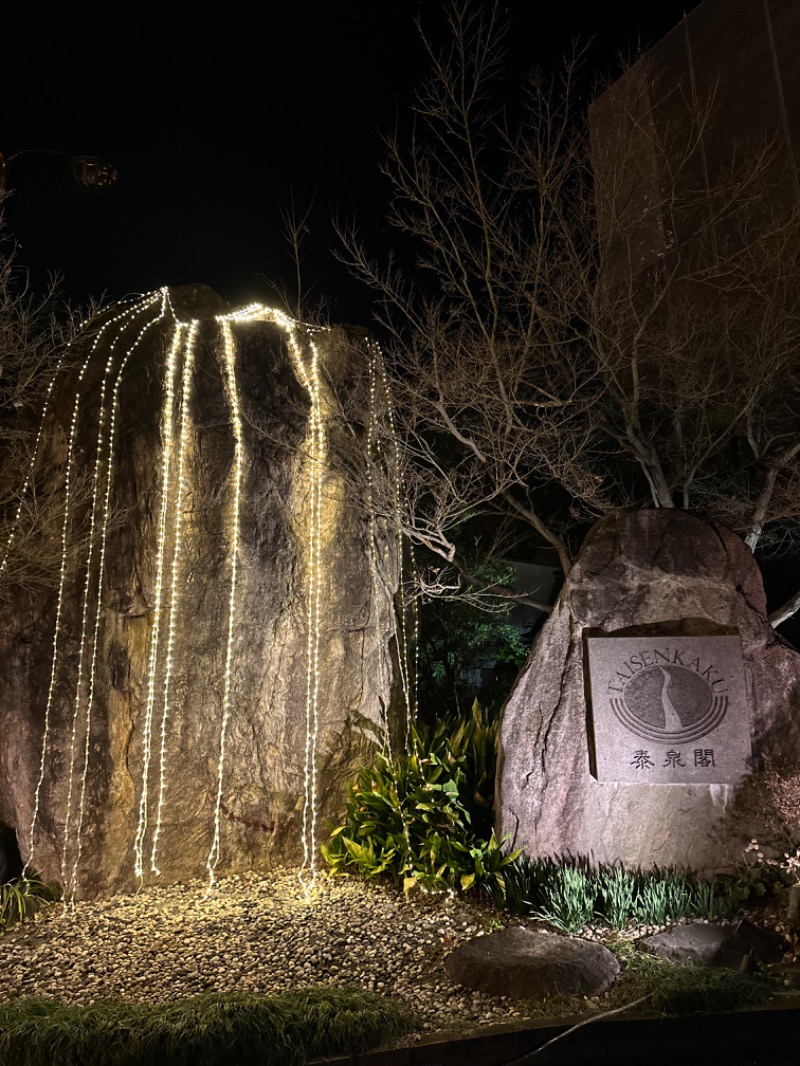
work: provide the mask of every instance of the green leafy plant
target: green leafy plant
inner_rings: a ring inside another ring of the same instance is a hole
[[[637,890],[637,881],[635,875],[620,866],[601,868],[598,872],[598,881],[600,893],[600,909],[611,926],[616,929],[623,929],[634,913]]]
[[[662,925],[669,919],[696,917],[719,919],[736,913],[738,906],[736,895],[725,881],[705,882],[677,869],[628,870],[618,865],[592,867],[588,859],[567,856],[559,860],[549,858],[533,859],[520,855],[504,870],[505,896],[494,893],[490,884],[487,888],[496,906],[504,905],[513,912],[537,917],[567,932],[576,932],[596,918],[620,930],[632,921],[642,924]]]
[[[504,891],[504,872],[519,853],[506,854],[491,830],[491,802],[494,784],[496,724],[476,702],[469,719],[459,722],[446,720],[429,729],[411,730],[409,751],[400,753],[378,752],[372,765],[364,766],[347,789],[345,822],[334,829],[323,853],[333,872],[357,872],[366,877],[388,876],[408,890],[420,886],[429,890],[468,889],[490,883],[501,897]]]
[[[494,588],[501,590],[511,589],[516,574],[512,566],[496,560],[485,566],[466,549],[467,571],[480,577],[483,605],[478,607],[465,598],[432,598],[421,608],[419,651],[420,689],[424,706],[448,708],[452,713],[465,706],[475,697],[493,706],[500,706],[528,654],[518,626],[510,621],[510,603],[486,590]],[[489,663],[495,664],[489,680],[480,669]]]
[[[745,859],[737,865],[732,873],[721,878],[730,892],[738,901],[750,904],[765,904],[771,901],[776,901],[783,905],[787,902],[789,888],[798,882],[798,870],[800,866],[797,849],[791,852],[769,854],[754,838],[745,849]]]
[[[86,1007],[66,1006],[52,1000],[36,999],[11,1000],[0,1004],[0,1066],[138,1066],[226,1066],[230,1063],[270,1061],[271,1066],[300,1066],[309,1059],[360,1052],[386,1043],[414,1028],[415,1020],[405,1007],[386,997],[354,988],[318,987],[267,997],[246,993],[206,994],[164,1004],[137,1004],[105,1000]]]
[[[569,933],[576,932],[591,922],[595,914],[595,906],[597,899],[597,882],[590,872],[577,864],[558,867],[557,875],[549,887],[546,907],[534,912],[534,916],[544,919],[550,924]]]
[[[57,884],[45,882],[35,874],[17,878],[0,885],[0,929],[13,923],[33,916],[44,906],[51,904],[61,898],[60,888]]]

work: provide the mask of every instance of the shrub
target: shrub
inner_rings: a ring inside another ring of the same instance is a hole
[[[469,720],[439,722],[433,729],[410,730],[410,751],[394,754],[384,751],[377,753],[373,764],[363,768],[347,788],[345,823],[335,828],[323,853],[334,872],[356,871],[366,877],[385,875],[402,884],[405,890],[418,886],[431,890],[464,889],[490,883],[501,897],[504,891],[503,872],[519,853],[504,854],[493,832],[489,831],[494,780],[496,724],[476,702]]]
[[[40,910],[43,905],[51,904],[61,898],[60,888],[57,884],[47,883],[34,874],[18,877],[0,885],[0,928],[4,928],[13,923],[32,916]]]
[[[205,994],[166,1004],[136,1004],[106,1000],[87,1007],[66,1006],[52,1000],[36,999],[13,1000],[0,1004],[0,1066],[190,1066],[226,1066],[231,1063],[268,1061],[273,1066],[300,1066],[309,1059],[360,1052],[378,1046],[414,1028],[415,1021],[408,1011],[394,1001],[359,989],[313,988],[267,997],[247,993]]]
[[[513,912],[537,917],[567,932],[576,932],[594,919],[604,921],[618,929],[632,921],[643,924],[663,925],[668,918],[674,920],[684,917],[703,917],[717,919],[732,915],[738,908],[738,899],[730,886],[722,880],[712,883],[702,881],[685,872],[674,869],[628,870],[618,865],[593,867],[587,858],[533,859],[519,854],[504,870],[505,894],[501,896],[488,887],[489,895],[497,906],[505,904]]]

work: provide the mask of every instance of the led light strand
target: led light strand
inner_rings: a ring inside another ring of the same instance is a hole
[[[290,356],[299,380],[310,400],[309,427],[309,452],[310,474],[308,557],[309,578],[307,616],[306,734],[302,828],[303,861],[299,875],[307,900],[311,895],[316,882],[317,818],[317,748],[319,725],[319,674],[322,573],[321,561],[322,523],[322,495],[324,468],[327,449],[322,404],[319,351],[313,340],[314,328],[303,326],[280,311],[257,304],[252,304],[225,317],[230,321],[242,322],[269,321],[279,326],[286,334]],[[308,367],[299,336],[302,330],[312,351]]]
[[[199,321],[193,320],[190,324],[185,348],[182,376],[176,495],[174,521],[173,546],[170,570],[170,594],[168,610],[167,641],[160,734],[159,759],[159,781],[156,822],[152,843],[150,863],[152,872],[161,875],[157,863],[157,852],[161,833],[166,784],[166,758],[170,687],[179,604],[179,572],[182,541],[182,506],[186,494],[185,461],[190,431],[190,393]]]
[[[394,465],[391,482],[392,496],[395,524],[395,539],[399,570],[400,612],[398,622],[398,653],[399,669],[406,705],[407,738],[417,709],[412,703],[412,697],[409,676],[408,636],[406,626],[406,605],[403,556],[403,536],[400,474],[399,469],[399,451],[393,407],[388,379],[380,348],[376,342],[372,341],[376,354],[377,364],[381,374],[383,396],[387,414],[394,457]]]
[[[91,514],[87,553],[86,575],[82,600],[80,642],[70,745],[69,778],[61,868],[61,878],[65,901],[68,895],[66,873],[75,771],[75,758],[85,658],[85,648],[88,629],[88,608],[91,586],[91,573],[95,550],[95,539],[98,493],[103,463],[103,445],[105,421],[105,400],[108,383],[112,370],[116,345],[122,334],[122,330],[111,344],[101,387],[98,418],[98,425],[91,506]],[[144,324],[120,363],[112,393],[106,465],[107,469],[107,490],[112,476],[113,433],[118,395],[123,373],[128,361],[149,329],[164,317],[165,307],[163,296],[160,315]],[[88,743],[90,728],[90,704],[87,696],[85,715],[86,743]],[[100,613],[100,597],[103,574],[98,571],[97,582],[97,612]],[[84,794],[88,767],[88,746],[87,759],[82,776],[81,790]],[[104,558],[107,523],[103,523],[101,553]],[[74,902],[75,883],[72,879],[69,892],[70,901]],[[80,851],[81,841],[78,833],[77,851]],[[73,871],[77,873],[77,855]]]
[[[123,360],[113,391],[108,434],[105,493],[102,501],[99,558],[91,658],[88,673],[88,691],[86,707],[83,763],[78,814],[77,842],[71,878],[72,891],[74,894],[82,852],[83,830],[90,747],[91,727],[95,685],[97,657],[102,615],[102,590],[105,567],[107,537],[113,478],[112,456],[115,436],[118,395],[122,372],[128,357]],[[160,319],[164,314],[163,301]]]
[[[207,862],[209,889],[213,887],[220,848],[220,826],[226,738],[230,709],[238,563],[241,487],[243,467],[243,437],[235,365],[235,344],[231,324],[221,315],[217,320],[220,325],[223,339],[223,351],[225,386],[231,411],[232,429],[235,443],[231,529],[231,574],[228,607],[228,624],[219,755],[213,839]]]
[[[373,457],[377,442],[377,379],[375,354],[371,345],[368,345],[368,413],[366,459],[365,465],[367,498],[368,534],[367,554],[370,571],[371,596],[370,613],[375,612],[376,651],[378,656],[380,713],[384,734],[384,744],[390,760],[393,758],[391,737],[388,716],[388,687],[383,650],[383,634],[380,610],[378,548],[378,535],[375,508],[373,478]]]
[[[71,484],[74,461],[74,447],[77,431],[83,380],[91,360],[107,330],[150,306],[153,301],[152,297],[146,299],[110,318],[97,333],[79,372],[72,412],[67,448],[64,490],[64,513],[62,521],[60,570],[55,622],[53,635],[51,667],[45,709],[39,772],[35,793],[29,836],[29,854],[23,873],[24,877],[35,862],[35,835],[39,812],[41,792],[46,768],[50,734],[52,709],[59,659],[59,647],[69,555],[69,531],[71,523]],[[120,333],[126,327],[120,325]]]
[[[162,450],[159,507],[156,531],[157,538],[153,606],[148,663],[148,679],[143,732],[143,762],[138,825],[134,843],[134,871],[137,878],[143,878],[143,853],[148,820],[149,778],[152,749],[152,728],[155,705],[166,545],[167,521],[170,505],[170,483],[169,474],[172,457],[175,417],[174,413],[176,366],[184,328],[179,324],[173,328],[172,340],[168,350],[164,384],[164,397],[161,424]]]
[[[11,523],[11,531],[7,540],[0,566],[0,578],[5,573],[10,555],[18,530],[18,526],[26,496],[31,484],[34,469],[39,456],[39,449],[42,438],[44,425],[48,415],[50,402],[55,383],[63,361],[63,359],[58,362],[54,371],[53,376],[47,388],[34,447],[27,471],[20,493],[20,499]]]
[[[306,331],[312,355],[308,369],[297,337],[298,325],[276,311],[273,318],[287,330],[290,352],[299,378],[309,397],[309,460],[311,468],[311,485],[309,503],[309,580],[307,618],[307,673],[305,781],[303,815],[303,863],[298,876],[308,899],[316,883],[316,820],[317,816],[316,753],[318,733],[318,713],[321,582],[321,543],[322,483],[326,448],[322,415],[318,348]]]
[[[309,605],[310,659],[307,723],[310,757],[307,772],[310,782],[306,797],[304,816],[310,851],[310,876],[303,884],[307,894],[314,890],[317,874],[316,864],[317,850],[317,759],[319,724],[319,661],[320,645],[322,569],[321,552],[322,526],[322,498],[325,455],[325,439],[322,412],[319,367],[319,350],[313,339],[308,337],[312,355],[309,379],[311,387],[312,467],[312,505],[310,518],[311,530],[309,549],[311,574],[309,580]]]
[[[409,536],[408,542],[414,593],[412,600],[412,638],[414,649],[413,687],[412,711],[415,722],[418,711],[419,701],[419,650],[420,646],[419,633],[419,617],[418,596],[419,582],[415,550],[413,542]],[[407,737],[410,732],[411,722],[407,724]]]
[[[53,391],[59,374],[65,362],[67,353],[79,339],[82,332],[87,326],[91,320],[85,320],[78,325],[75,339],[68,344],[66,351],[58,360],[45,394],[45,399],[40,415],[38,429],[32,453],[20,493],[20,500],[11,523],[11,531],[5,547],[3,556],[0,562],[0,578],[5,573],[10,553],[17,534],[19,522],[26,495],[30,487],[36,463],[39,457],[39,450],[43,437],[43,431],[46,423]],[[100,331],[101,334],[116,319],[112,319],[104,325]],[[96,346],[96,341],[90,350],[93,351]],[[127,308],[126,313],[130,313],[133,309]]]

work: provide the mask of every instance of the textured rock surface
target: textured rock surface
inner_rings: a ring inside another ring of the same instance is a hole
[[[364,339],[327,329],[316,334],[323,384],[327,447],[323,477],[317,591],[309,582],[309,525],[313,476],[308,393],[300,380],[284,331],[267,321],[236,324],[236,373],[242,419],[244,456],[228,726],[221,798],[220,874],[300,858],[308,753],[309,602],[317,594],[320,608],[318,679],[316,778],[319,825],[341,802],[343,780],[381,731],[384,714],[397,690],[393,596],[398,578],[394,539],[379,522],[371,533],[363,498],[368,378]],[[80,658],[86,549],[79,546],[69,568],[59,633],[59,663],[54,682],[48,750],[35,835],[34,865],[44,876],[63,881],[76,859],[80,825],[78,896],[134,888],[132,852],[138,823],[146,738],[145,711],[151,686],[155,694],[149,784],[150,807],[144,851],[148,861],[160,788],[159,755],[171,559],[165,556],[159,664],[154,683],[148,677],[148,658],[155,613],[165,367],[171,322],[150,326],[121,376],[112,459],[112,519],[107,538],[95,669],[91,669],[96,594],[89,594],[81,669]],[[181,553],[176,572],[180,603],[172,653],[163,820],[157,859],[163,882],[201,876],[212,844],[225,679],[232,562],[234,437],[222,331],[213,316],[227,310],[209,289],[189,287],[171,292],[178,317],[200,319],[190,412],[192,422],[185,458]],[[16,829],[24,859],[30,858],[32,819],[51,671],[57,595],[20,594],[15,611],[0,624],[0,817]],[[143,321],[135,317],[98,347],[82,383],[73,484],[94,471],[102,377],[112,338],[118,334],[115,372]],[[46,436],[50,443],[50,476],[61,493],[76,384],[74,375],[59,386]],[[89,684],[92,690],[84,816],[79,812]],[[89,507],[72,519],[87,537]],[[98,513],[93,572],[99,569]],[[376,554],[367,552],[370,539],[379,541]],[[71,742],[75,706],[78,730]],[[57,552],[60,529],[51,534]]]
[[[744,919],[736,924],[726,926],[696,923],[675,926],[661,933],[641,939],[637,945],[648,953],[669,961],[703,966],[739,968],[743,958],[752,952],[753,958],[765,964],[776,963],[782,959],[786,942],[776,933]]]
[[[621,861],[629,865],[685,865],[702,872],[720,870],[739,860],[744,844],[763,830],[756,813],[747,815],[734,806],[736,787],[728,785],[650,785],[598,783],[590,773],[583,661],[582,634],[588,627],[604,635],[646,633],[649,625],[688,635],[713,634],[721,627],[735,627],[742,639],[755,766],[769,768],[800,762],[800,656],[777,635],[766,620],[766,602],[760,573],[746,545],[730,531],[682,511],[657,510],[615,514],[595,524],[506,706],[501,727],[497,795],[500,829],[532,855],[583,854],[599,862]]]
[[[446,961],[446,971],[454,982],[483,993],[497,996],[504,995],[514,999],[529,999],[555,994],[596,995],[606,991],[612,985],[620,971],[619,962],[609,950],[601,945],[578,939],[519,927],[510,927],[489,935],[476,938],[455,949]]]

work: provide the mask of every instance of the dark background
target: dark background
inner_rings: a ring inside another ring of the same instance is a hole
[[[293,198],[302,211],[314,199],[305,267],[308,278],[331,299],[333,320],[366,320],[369,309],[366,297],[331,256],[330,215],[358,216],[371,244],[381,251],[390,247],[392,235],[382,220],[388,188],[377,169],[382,156],[381,135],[407,116],[414,87],[426,69],[413,19],[421,11],[435,34],[442,15],[438,0],[346,0],[337,4],[256,5],[250,10],[237,0],[217,6],[211,19],[196,4],[33,4],[20,0],[5,3],[0,14],[1,95],[0,151],[9,159],[8,183],[14,192],[5,209],[6,232],[19,243],[19,258],[41,288],[48,271],[61,273],[64,293],[78,302],[91,295],[115,298],[167,284],[205,282],[234,304],[272,296],[265,279],[291,277],[292,269],[281,236],[279,210]],[[587,80],[614,72],[616,56],[656,42],[698,0],[662,0],[639,5],[635,15],[627,3],[514,0],[503,5],[513,26],[509,41],[512,72],[531,64],[554,68],[575,39],[593,41],[585,65]],[[97,155],[113,163],[120,175],[116,187],[106,194],[80,191],[70,178],[68,157],[29,150]]]

